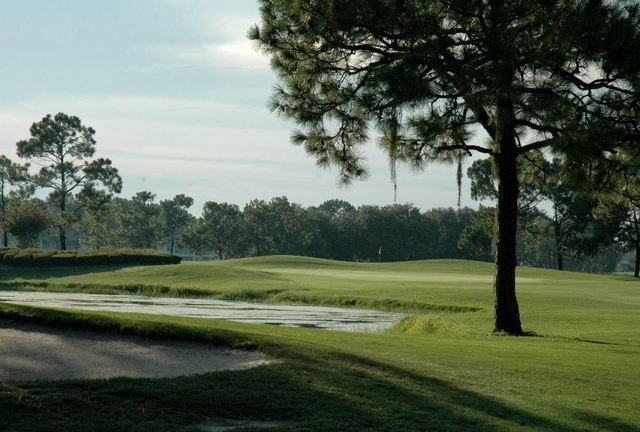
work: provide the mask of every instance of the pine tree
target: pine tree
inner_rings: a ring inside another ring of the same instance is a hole
[[[33,191],[29,182],[28,169],[28,165],[17,164],[4,155],[0,155],[0,227],[2,230],[2,246],[8,247],[8,231],[5,226],[5,221],[10,202],[15,198],[25,198]]]
[[[66,231],[76,215],[68,210],[69,201],[78,193],[82,193],[86,198],[94,194],[97,186],[101,185],[110,192],[120,192],[123,182],[109,159],[102,158],[92,159],[95,153],[96,142],[94,138],[95,130],[82,124],[80,118],[62,113],[53,116],[47,115],[40,121],[33,124],[30,129],[31,138],[17,142],[17,154],[40,168],[37,174],[33,176],[34,184],[38,187],[50,189],[49,201],[56,210],[59,235],[60,249],[67,250]],[[80,210],[77,206],[74,211]]]
[[[316,158],[319,166],[337,165],[342,183],[366,176],[361,149],[375,128],[384,134],[388,119],[398,112],[403,113],[397,141],[398,158],[418,168],[430,162],[455,163],[461,155],[479,153],[491,156],[498,184],[495,301],[495,332],[523,335],[515,287],[517,211],[519,188],[517,159],[530,151],[547,148],[578,164],[640,137],[620,122],[620,108],[638,100],[633,89],[639,80],[638,56],[628,55],[640,51],[638,2],[526,0],[398,0],[260,0],[262,23],[252,28],[249,35],[270,58],[281,83],[275,90],[270,107],[283,117],[294,120],[302,129],[293,133],[292,140]]]

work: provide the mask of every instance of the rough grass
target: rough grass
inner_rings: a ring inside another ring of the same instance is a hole
[[[524,326],[538,333],[539,337],[518,338],[491,336],[492,306],[491,265],[461,261],[433,261],[387,264],[355,264],[291,257],[271,257],[215,263],[184,263],[177,266],[125,268],[109,271],[100,268],[38,272],[1,268],[3,285],[45,283],[44,288],[78,289],[92,284],[117,291],[126,286],[162,286],[175,291],[158,295],[176,295],[193,289],[196,294],[222,296],[246,291],[270,301],[293,299],[328,304],[376,304],[417,312],[384,334],[346,333],[194,319],[102,313],[75,313],[0,306],[0,316],[164,338],[184,338],[234,346],[258,348],[283,360],[281,364],[240,372],[220,372],[192,378],[149,380],[126,379],[0,385],[0,430],[86,430],[88,418],[93,430],[187,431],[209,418],[243,418],[286,421],[279,430],[397,430],[408,431],[443,430],[640,431],[637,403],[640,398],[640,282],[625,276],[600,276],[519,268],[519,294]],[[475,312],[456,313],[454,309],[421,310],[407,305],[430,305],[477,308]]]

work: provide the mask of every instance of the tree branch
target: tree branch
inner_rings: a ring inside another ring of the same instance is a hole
[[[460,144],[458,145],[440,146],[434,149],[437,152],[447,151],[454,150],[465,150],[469,152],[473,150],[481,153],[493,155],[493,151],[488,148],[475,145]]]
[[[523,154],[533,150],[538,150],[549,146],[557,139],[555,138],[551,138],[539,141],[525,145],[519,148],[518,153],[519,154]]]

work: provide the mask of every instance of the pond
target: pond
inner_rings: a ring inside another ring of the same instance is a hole
[[[194,318],[221,319],[246,323],[315,328],[348,331],[382,331],[392,326],[404,316],[403,314],[370,310],[332,307],[268,304],[188,298],[166,298],[126,295],[111,295],[76,293],[33,292],[27,291],[0,291],[0,302],[38,307],[92,311],[143,313]]]

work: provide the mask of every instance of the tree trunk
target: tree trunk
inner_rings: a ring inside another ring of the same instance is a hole
[[[60,249],[64,251],[67,250],[66,235],[66,231],[63,225],[63,220],[65,215],[66,209],[66,191],[62,196],[60,204],[60,219],[58,227],[59,229],[59,235]],[[62,179],[64,183],[64,175]]]
[[[561,231],[561,225],[558,218],[558,212],[557,207],[554,203],[554,210],[553,225],[555,241],[556,252],[557,266],[557,270],[561,271],[564,270],[562,250],[562,245],[563,241]]]
[[[562,271],[564,270],[563,260],[563,256],[561,251],[559,250],[557,250],[557,270]]]
[[[64,251],[65,250],[67,250],[66,235],[66,233],[64,227],[61,225],[59,225],[59,235],[60,249]]]
[[[5,193],[4,186],[4,182],[0,182],[0,209],[2,217],[0,220],[0,226],[2,226],[2,222],[4,222],[6,216],[7,204],[6,199],[4,193]],[[3,246],[8,248],[8,235],[7,231],[3,229]]]
[[[636,242],[635,251],[635,257],[634,276],[636,278],[640,277],[640,242]]]
[[[502,101],[499,105],[496,126],[496,136],[494,140],[494,155],[495,171],[498,181],[498,202],[496,214],[496,244],[497,252],[496,256],[495,303],[495,323],[494,332],[502,332],[512,335],[523,335],[515,289],[516,265],[517,267],[516,243],[518,204],[519,187],[517,169],[517,148],[515,140],[515,131],[512,120],[514,116],[512,106],[509,102]]]
[[[170,249],[170,253],[172,254],[174,253],[175,239],[173,235],[171,236]]]
[[[637,215],[634,211],[634,219],[633,217],[635,236],[634,240],[635,248],[635,260],[634,275],[636,278],[640,277],[640,221],[638,221]]]

